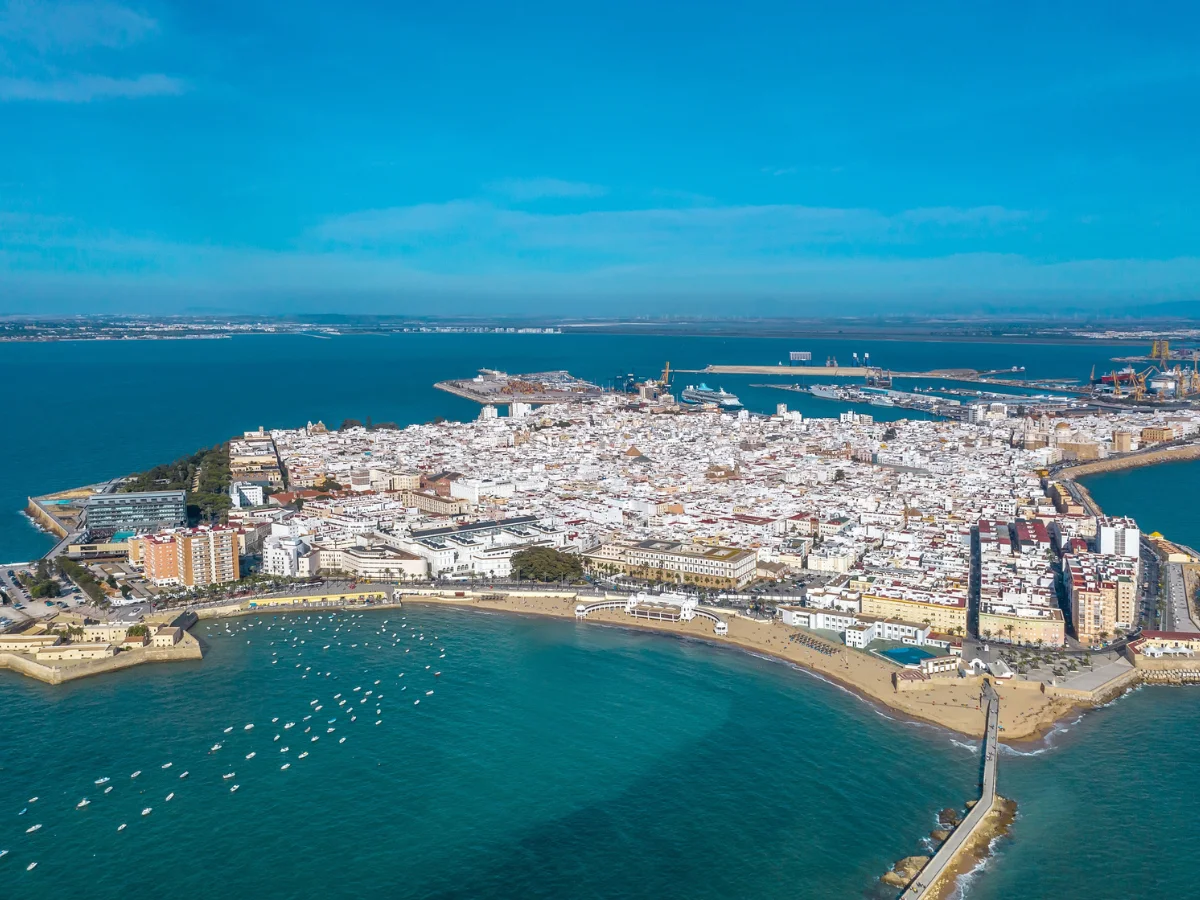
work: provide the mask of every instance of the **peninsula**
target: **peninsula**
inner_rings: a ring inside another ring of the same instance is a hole
[[[497,397],[513,397],[507,417],[489,403],[475,421],[396,428],[347,421],[337,430],[313,422],[300,429],[254,430],[154,472],[31,500],[30,512],[62,538],[48,566],[7,577],[8,591],[28,599],[5,626],[11,648],[40,629],[58,636],[64,648],[44,651],[68,667],[79,632],[161,610],[235,613],[285,607],[423,600],[576,619],[579,607],[602,603],[583,618],[723,642],[802,666],[897,712],[975,736],[981,731],[977,700],[981,678],[1001,686],[1000,740],[1036,739],[1076,705],[1101,702],[1159,666],[1187,681],[1190,644],[1169,635],[1196,630],[1189,613],[1166,620],[1143,568],[1143,554],[1173,551],[1142,539],[1134,522],[1085,508],[1069,467],[1084,461],[1140,460],[1195,452],[1200,414],[1187,410],[1082,410],[1070,415],[1012,418],[1002,404],[986,403],[970,421],[901,421],[884,425],[852,412],[835,419],[806,419],[781,404],[772,416],[677,404],[667,392],[643,391],[638,399],[596,389],[563,373],[545,373],[528,391],[563,398],[543,405],[515,400],[510,377],[497,373],[484,386]],[[77,623],[59,600],[39,602],[32,595],[56,577],[71,590],[85,590],[97,613]],[[118,657],[132,651],[115,638],[103,652]]]

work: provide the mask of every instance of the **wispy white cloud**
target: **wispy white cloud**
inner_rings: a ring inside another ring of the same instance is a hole
[[[44,101],[66,103],[84,103],[97,100],[177,95],[186,91],[186,84],[177,78],[161,74],[144,74],[130,78],[117,78],[101,75],[80,75],[42,80],[30,78],[0,78],[0,101]]]
[[[156,20],[134,9],[112,2],[39,2],[35,0],[0,0],[0,59],[6,72],[0,79],[0,101],[78,103],[117,98],[128,99],[182,94],[187,87],[183,79],[155,72],[129,75],[127,65],[120,75],[76,70],[74,53],[88,50],[77,58],[112,57],[103,51],[123,51],[159,31]]]
[[[501,254],[524,248],[552,252],[589,252],[632,261],[663,258],[703,260],[769,254],[796,256],[845,244],[858,248],[915,245],[928,238],[977,239],[1024,227],[1034,214],[997,207],[911,209],[892,214],[864,208],[830,208],[790,205],[696,206],[552,213],[506,208],[484,201],[454,201],[447,203],[370,210],[331,218],[308,235],[319,244],[384,250],[436,245],[442,248],[456,248],[476,258],[489,253]]]
[[[516,201],[527,201],[546,198],[582,198],[603,196],[608,193],[608,189],[601,185],[583,182],[578,182],[546,177],[536,178],[509,178],[490,183],[484,187],[488,192],[501,195]]]
[[[121,48],[136,43],[158,28],[155,20],[128,7],[109,2],[42,2],[38,0],[10,0],[0,8],[0,38],[27,44],[40,51],[54,50],[72,51],[89,47]]]

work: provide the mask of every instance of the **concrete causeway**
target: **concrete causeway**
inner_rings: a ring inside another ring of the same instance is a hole
[[[922,900],[927,897],[976,829],[980,826],[995,804],[998,751],[999,696],[991,684],[985,681],[983,690],[987,705],[987,725],[981,751],[983,755],[983,775],[981,796],[978,801],[901,896],[901,900]]]

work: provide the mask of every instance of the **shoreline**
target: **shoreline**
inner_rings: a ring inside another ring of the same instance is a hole
[[[1079,479],[1102,474],[1163,464],[1180,463],[1200,460],[1200,441],[1188,444],[1131,454],[1126,456],[1086,462],[1065,467],[1056,474],[1059,479],[1074,482],[1080,485]]]
[[[899,692],[892,687],[890,675],[902,669],[844,648],[830,657],[786,639],[796,631],[777,622],[757,622],[734,615],[728,617],[730,637],[712,635],[709,623],[657,624],[633,620],[622,614],[609,611],[590,615],[585,622],[699,641],[717,647],[728,647],[790,665],[848,692],[887,718],[945,729],[951,734],[977,739],[984,735],[984,718],[975,701],[981,677],[936,684],[923,691]],[[1011,685],[1004,688],[1008,718],[1002,741],[1009,745],[1043,742],[1061,719],[1090,706],[1080,699]],[[574,620],[574,598],[532,603],[533,597],[517,597],[521,607],[506,601],[440,597],[422,594],[405,596],[404,603],[458,607],[512,615],[529,615]]]

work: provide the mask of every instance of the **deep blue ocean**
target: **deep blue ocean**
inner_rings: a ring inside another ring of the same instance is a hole
[[[979,764],[971,744],[937,728],[896,721],[843,690],[781,663],[706,644],[609,627],[414,605],[358,617],[256,617],[201,624],[195,633],[209,646],[204,662],[152,666],[55,688],[0,671],[0,851],[0,897],[240,897],[555,898],[884,898],[876,879],[896,858],[919,852],[940,808],[960,805],[975,789]],[[0,557],[29,558],[48,545],[18,514],[25,495],[68,487],[170,459],[248,428],[357,417],[408,422],[475,416],[477,406],[431,389],[432,382],[490,366],[518,372],[562,367],[593,379],[720,362],[775,362],[791,348],[828,352],[823,342],[704,338],[415,335],[332,339],[277,337],[162,343],[0,345],[0,378],[10,427],[0,448],[7,476],[0,484]],[[1200,690],[1145,687],[1058,729],[1046,746],[1004,751],[999,790],[1020,804],[1014,831],[966,888],[971,900],[1195,897],[1194,807],[1186,774],[1200,737]],[[1127,349],[1077,346],[865,343],[875,361],[897,368],[1024,365],[1032,375],[1080,377]],[[1183,489],[1195,493],[1200,467],[1137,470],[1089,487],[1109,512],[1126,512],[1183,541],[1200,546],[1197,519],[1182,506]],[[747,386],[762,377],[720,379],[754,410],[784,402],[809,414],[835,414],[843,406]]]

